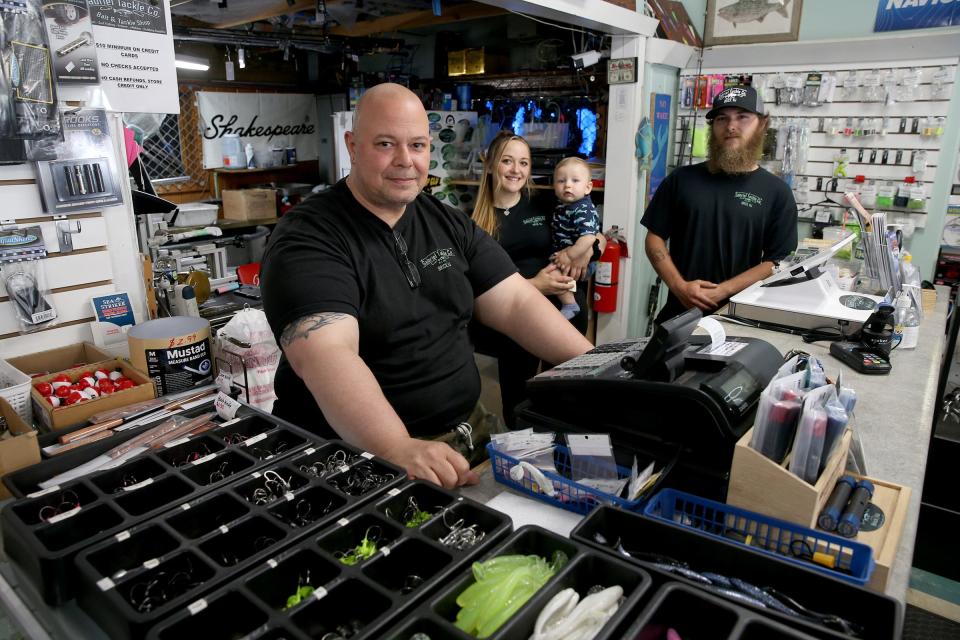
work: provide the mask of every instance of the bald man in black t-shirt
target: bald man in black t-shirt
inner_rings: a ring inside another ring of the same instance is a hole
[[[589,350],[592,345],[531,285],[519,275],[503,249],[464,214],[421,192],[427,178],[430,150],[430,133],[427,115],[415,94],[396,84],[381,84],[367,91],[358,103],[353,129],[344,136],[353,166],[348,177],[327,191],[306,200],[282,217],[265,252],[261,277],[265,312],[284,354],[274,384],[279,397],[273,413],[320,434],[339,437],[403,467],[410,477],[425,479],[449,488],[477,481],[466,459],[446,444],[430,439],[446,433],[471,413],[481,389],[467,329],[471,317],[510,337],[533,354],[557,364]]]
[[[791,189],[781,180],[757,165],[769,117],[755,90],[750,87],[731,87],[719,93],[706,117],[711,126],[708,160],[704,163],[678,168],[660,184],[641,221],[648,231],[645,243],[646,254],[671,293],[656,320],[662,322],[694,306],[706,312],[714,311],[735,294],[772,274],[775,263],[788,256],[797,246],[797,208]]]

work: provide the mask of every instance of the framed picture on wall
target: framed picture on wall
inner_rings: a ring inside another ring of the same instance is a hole
[[[793,41],[798,39],[802,0],[708,0],[704,42],[706,46],[734,44]]]

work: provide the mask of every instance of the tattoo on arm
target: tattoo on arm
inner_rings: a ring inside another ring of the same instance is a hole
[[[283,331],[280,338],[281,346],[285,349],[291,346],[296,339],[307,339],[310,333],[322,327],[348,317],[348,314],[333,312],[325,312],[306,316],[290,323]]]
[[[650,260],[654,263],[658,263],[665,259],[668,255],[663,251],[657,248],[653,253]]]

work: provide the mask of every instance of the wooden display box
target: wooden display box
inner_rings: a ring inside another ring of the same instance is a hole
[[[10,433],[9,437],[0,438],[0,476],[40,462],[41,457],[37,439],[37,434],[30,426],[25,423],[4,398],[0,397],[0,415]],[[0,501],[11,497],[10,491],[0,482]]]
[[[788,471],[789,456],[781,466],[748,446],[753,433],[751,428],[737,443],[734,452],[726,503],[765,515],[779,518],[816,530],[816,521],[839,478],[846,473],[858,479],[862,476],[844,471],[852,434],[848,428],[838,443],[816,485],[811,485]],[[854,540],[872,547],[876,566],[866,587],[879,592],[884,592],[899,547],[912,489],[894,483],[867,477],[874,484],[875,492],[871,501],[883,511],[885,518],[883,526],[874,531],[861,531]]]
[[[876,531],[862,531],[852,540],[867,544],[872,548],[876,566],[866,587],[879,592],[884,592],[896,557],[902,535],[912,491],[910,488],[898,484],[850,473],[852,477],[859,479],[864,478],[873,483],[875,489],[871,502],[884,512],[884,524]]]
[[[834,449],[820,477],[814,486],[788,471],[789,455],[783,464],[778,464],[750,447],[752,428],[735,444],[726,503],[811,528],[815,527],[817,518],[838,479],[844,472],[848,452],[852,438],[852,432],[847,429]]]
[[[31,393],[35,421],[47,430],[57,430],[83,423],[91,416],[97,413],[152,399],[156,396],[152,379],[135,368],[129,363],[120,359],[113,359],[85,365],[60,372],[34,378]],[[36,390],[35,383],[51,380],[60,373],[65,373],[75,381],[81,372],[103,368],[109,371],[120,369],[123,375],[137,383],[134,387],[69,406],[54,407]]]
[[[222,191],[223,209],[223,215],[224,219],[245,220],[256,220],[277,218],[277,195],[274,189],[244,189]]]

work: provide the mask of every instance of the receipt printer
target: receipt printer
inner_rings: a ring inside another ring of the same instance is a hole
[[[679,460],[672,474],[689,476],[689,482],[673,482],[669,485],[715,496],[725,490],[735,442],[750,428],[759,396],[782,363],[782,354],[770,344],[757,338],[729,337],[715,346],[709,336],[692,336],[701,316],[699,309],[692,309],[656,327],[653,337],[603,345],[532,378],[527,384],[529,400],[517,412],[519,426],[531,426],[539,430],[610,433],[616,446],[656,454],[679,450]]]

